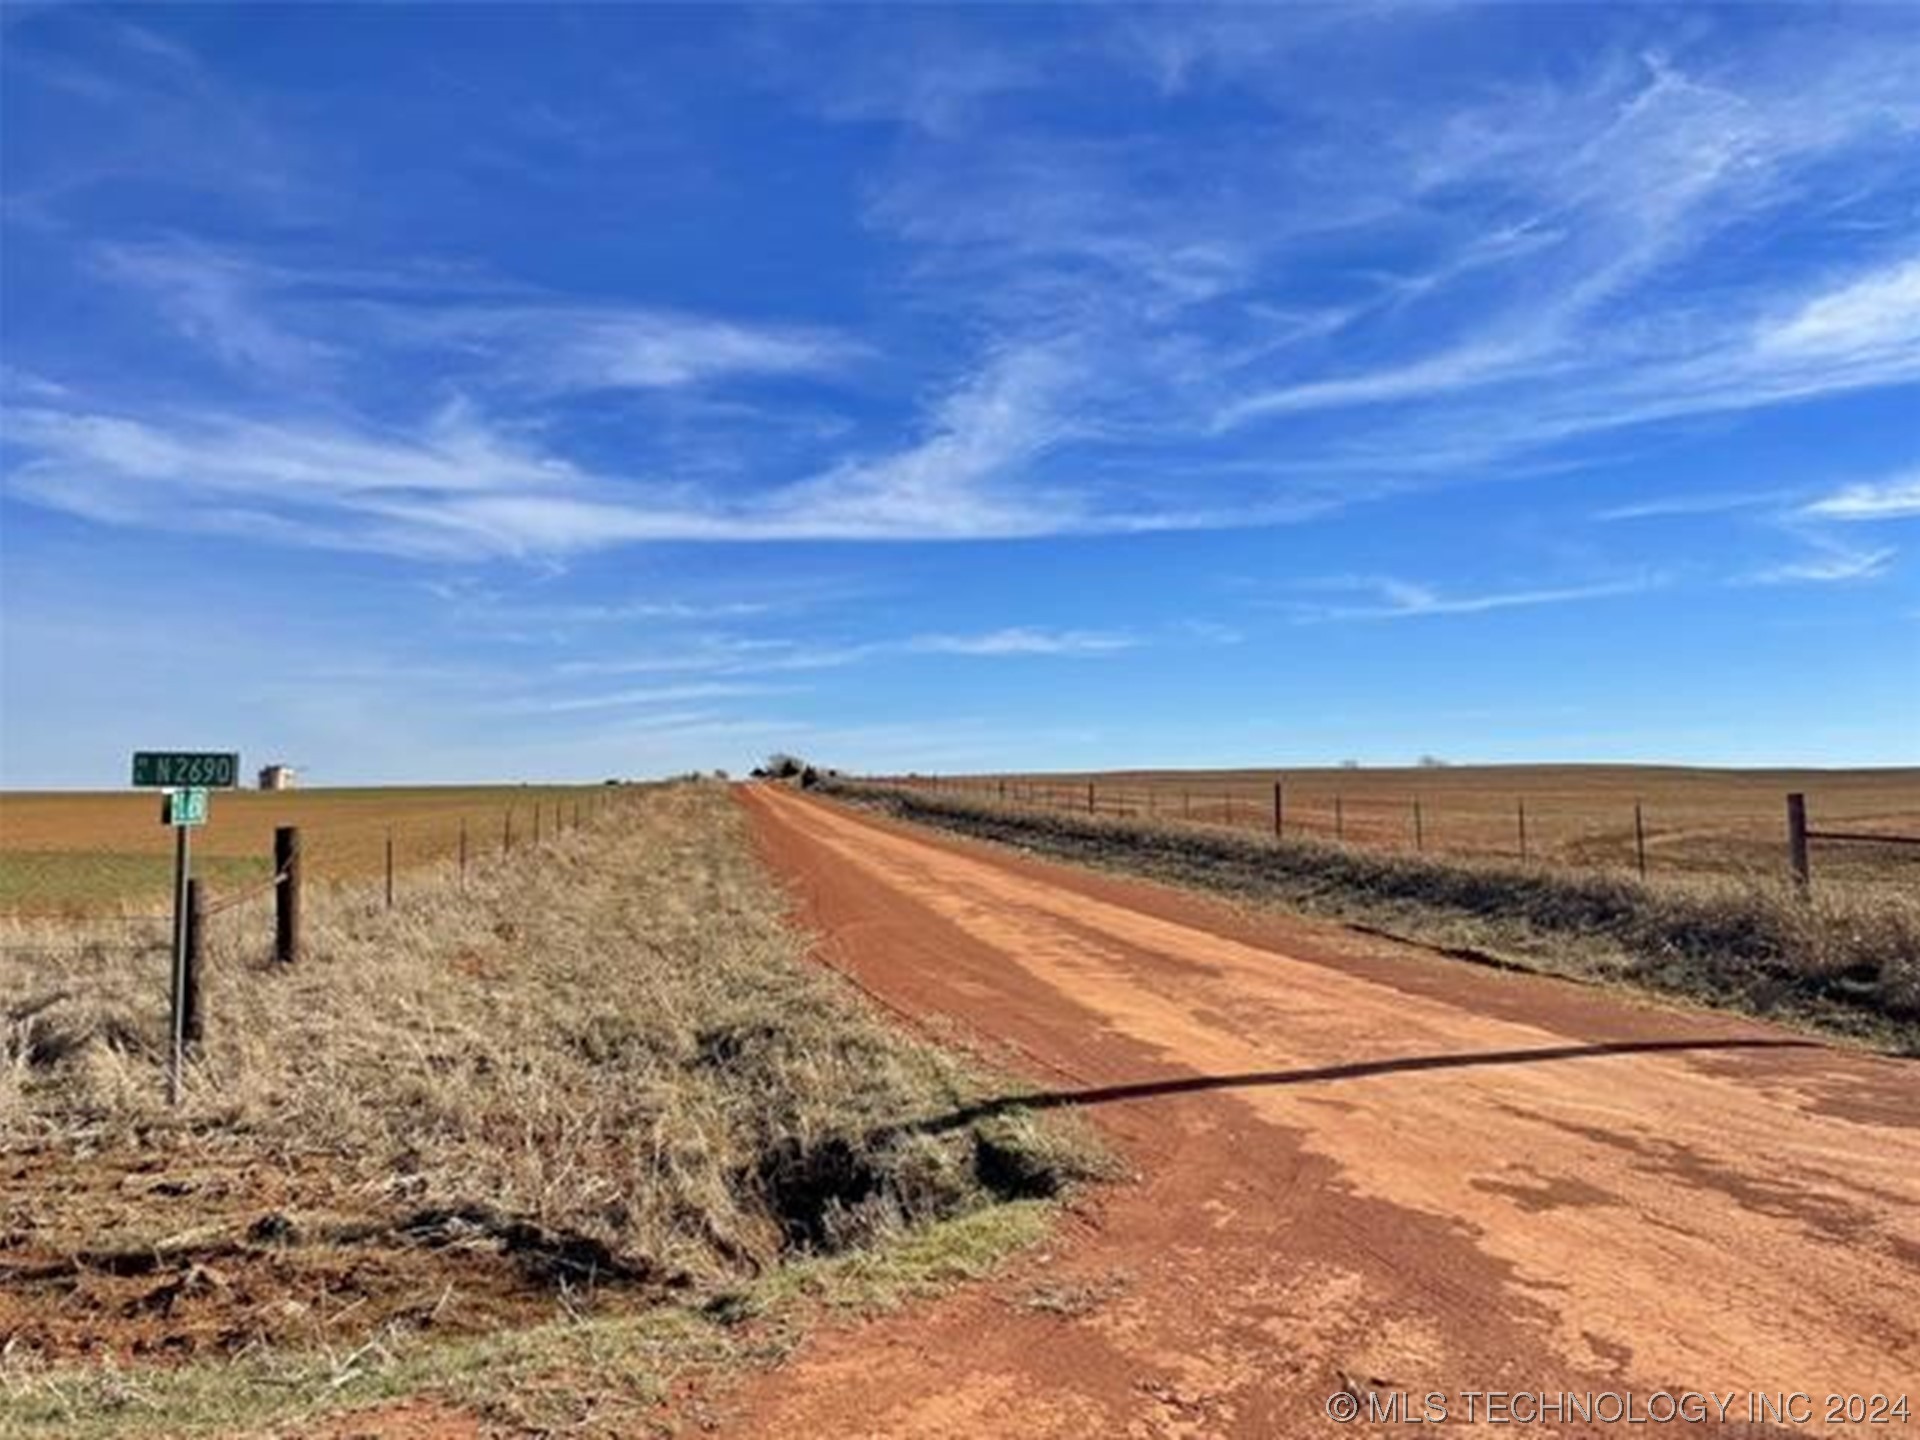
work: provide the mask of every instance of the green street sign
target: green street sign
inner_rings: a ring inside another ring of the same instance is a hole
[[[239,783],[240,768],[238,753],[178,752],[134,752],[132,768],[132,784],[137,787],[194,787],[235,788]]]
[[[209,791],[205,787],[175,789],[166,795],[163,806],[163,822],[176,827],[205,825],[209,809]]]

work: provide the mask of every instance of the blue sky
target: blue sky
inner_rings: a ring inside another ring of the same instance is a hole
[[[136,746],[205,746],[306,765],[315,783],[591,776],[745,765],[774,747],[866,769],[1576,759],[1920,763],[1920,8],[1668,8],[1357,4],[1324,9],[8,8],[0,14],[0,463],[0,784],[117,785]]]

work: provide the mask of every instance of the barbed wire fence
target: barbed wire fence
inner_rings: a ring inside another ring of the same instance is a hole
[[[300,963],[305,950],[302,926],[304,892],[314,881],[392,910],[411,886],[421,891],[451,883],[462,894],[478,867],[537,862],[564,835],[611,820],[642,787],[624,785],[445,816],[370,816],[362,819],[275,826],[265,874],[228,891],[206,877],[191,877],[187,886],[181,1024],[188,1047],[196,1051],[206,1036],[201,980],[214,937],[224,935],[221,960],[277,967]],[[18,976],[44,960],[69,972],[92,962],[137,965],[154,960],[156,983],[166,986],[162,965],[173,953],[175,916],[167,912],[96,913],[70,908],[0,910],[0,961]],[[0,1002],[0,1026],[26,1024],[51,999],[30,992],[12,1006]],[[240,857],[214,856],[224,864]]]
[[[1351,794],[1319,784],[1301,795],[1283,778],[1257,782],[1258,789],[1217,785],[1101,784],[1098,780],[1010,776],[897,775],[868,777],[868,783],[967,797],[1023,809],[1168,824],[1263,831],[1280,840],[1301,838],[1466,858],[1627,869],[1646,881],[1661,853],[1684,856],[1686,851],[1661,843],[1713,838],[1766,845],[1760,834],[1732,829],[1713,837],[1695,825],[1662,830],[1649,823],[1650,805],[1642,798],[1618,802],[1618,829],[1592,822],[1602,803],[1589,797],[1577,803],[1582,819],[1574,829],[1564,822],[1548,844],[1544,825],[1550,796],[1515,794],[1503,821],[1488,804],[1449,806],[1441,796],[1410,788],[1403,795]],[[1814,843],[1878,848],[1891,856],[1920,860],[1920,836],[1859,828],[1844,830],[1811,827],[1804,792],[1785,794],[1784,847],[1787,874],[1802,892],[1812,886]]]

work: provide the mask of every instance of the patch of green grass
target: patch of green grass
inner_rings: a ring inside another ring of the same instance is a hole
[[[1050,1202],[1015,1201],[895,1234],[860,1252],[794,1261],[735,1289],[628,1315],[574,1319],[448,1343],[401,1330],[377,1336],[352,1353],[277,1353],[163,1369],[102,1364],[35,1367],[0,1359],[0,1437],[111,1437],[228,1433],[242,1429],[295,1434],[324,1417],[407,1399],[428,1399],[475,1411],[491,1424],[519,1432],[630,1436],[663,1429],[658,1405],[673,1382],[694,1373],[722,1380],[727,1370],[775,1362],[793,1349],[815,1317],[826,1311],[877,1313],[985,1275],[1047,1235],[1055,1210]]]

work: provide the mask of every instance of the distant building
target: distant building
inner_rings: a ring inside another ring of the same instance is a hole
[[[263,791],[289,790],[296,785],[297,772],[292,766],[281,764],[264,766],[258,773],[258,788]]]

